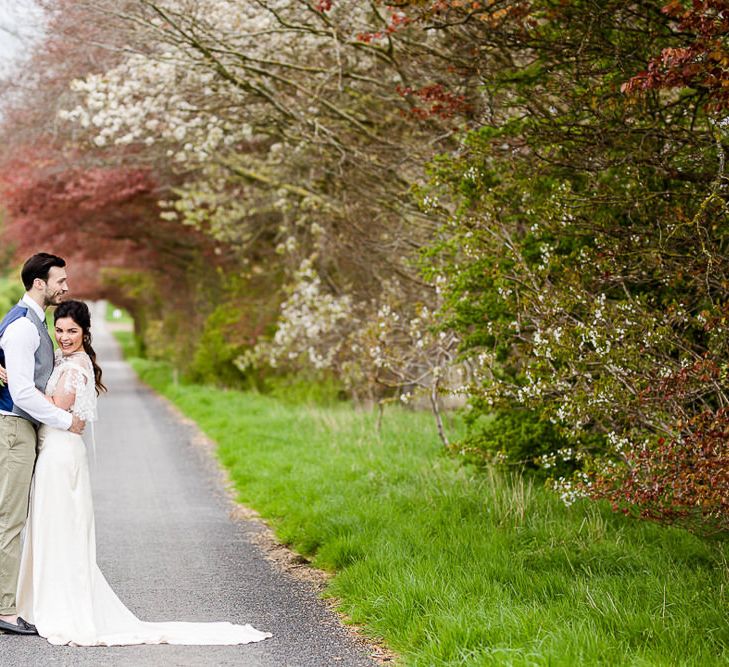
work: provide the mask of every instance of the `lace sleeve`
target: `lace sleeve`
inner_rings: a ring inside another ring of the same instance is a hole
[[[76,363],[67,363],[64,368],[62,378],[59,378],[59,384],[67,394],[73,393],[75,397],[71,410],[73,414],[88,422],[97,420],[95,383],[91,369],[82,366]]]

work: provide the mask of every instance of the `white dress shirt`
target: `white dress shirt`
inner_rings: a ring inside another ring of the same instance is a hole
[[[72,422],[72,415],[49,402],[35,386],[34,376],[35,368],[35,354],[40,344],[40,335],[35,325],[26,317],[21,317],[10,324],[0,339],[0,344],[5,354],[5,360],[8,377],[8,388],[14,404],[43,424],[63,430],[68,430]],[[45,322],[45,312],[26,292],[22,300],[23,304],[32,309],[41,320]],[[0,414],[13,414],[1,410]]]

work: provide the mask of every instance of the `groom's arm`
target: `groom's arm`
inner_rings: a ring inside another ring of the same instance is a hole
[[[71,414],[52,405],[34,385],[35,353],[40,342],[39,334],[34,325],[26,318],[20,318],[8,326],[2,337],[2,344],[5,355],[9,391],[14,404],[40,422],[62,430],[67,430],[71,427],[73,419]]]

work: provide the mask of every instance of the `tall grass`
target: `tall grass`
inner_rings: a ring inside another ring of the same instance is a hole
[[[472,470],[443,454],[429,416],[390,408],[378,435],[374,415],[339,405],[325,408],[290,404],[255,394],[171,384],[163,366],[134,362],[141,376],[170,398],[219,444],[218,454],[234,480],[240,500],[266,516],[281,540],[313,559],[314,565],[337,572],[326,593],[337,598],[339,607],[372,636],[383,637],[407,665],[729,665],[727,541],[702,539],[681,530],[640,523],[610,512],[606,506],[585,502],[567,508],[541,487],[524,478]]]

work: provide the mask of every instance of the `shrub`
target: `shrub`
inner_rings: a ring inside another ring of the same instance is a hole
[[[623,465],[616,465],[608,460],[582,489],[592,497],[609,499],[615,510],[666,523],[678,523],[707,532],[729,531],[729,409],[714,411],[706,411],[690,421],[681,437],[670,439],[660,438],[654,443],[647,443],[639,447],[625,448]]]
[[[245,347],[237,335],[237,331],[242,315],[239,310],[226,304],[215,309],[206,319],[203,330],[198,340],[192,363],[189,368],[188,374],[193,381],[232,387],[240,387],[244,382],[245,377],[234,362],[242,354]]]
[[[477,408],[469,412],[466,417],[467,435],[462,441],[454,445],[453,449],[460,451],[472,462],[478,464],[495,462],[500,464],[524,469],[541,470],[547,469],[564,474],[575,469],[576,461],[567,454],[570,450],[569,443],[553,424],[540,418],[537,414],[526,409],[516,408],[489,414]]]

